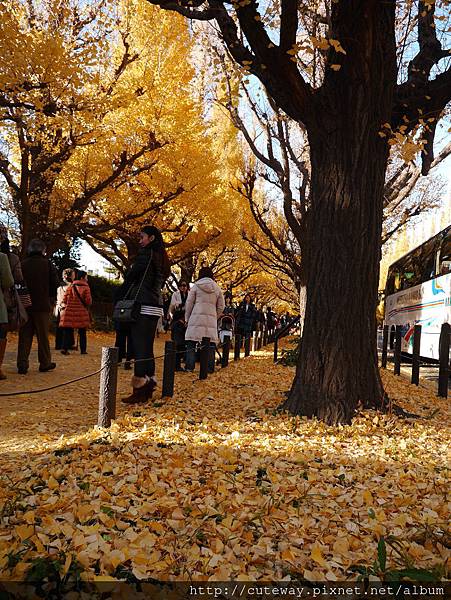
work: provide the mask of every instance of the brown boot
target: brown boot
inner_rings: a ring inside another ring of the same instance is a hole
[[[2,370],[2,366],[6,349],[7,341],[6,339],[1,339],[0,342],[0,380],[4,380],[8,377],[4,374]]]
[[[156,385],[155,381],[146,377],[141,378],[134,376],[132,378],[132,385],[133,391],[131,395],[127,397],[122,399],[122,402],[127,404],[144,403],[148,401],[152,396],[154,388],[155,390]]]

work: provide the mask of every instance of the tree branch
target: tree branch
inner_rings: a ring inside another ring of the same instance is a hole
[[[298,4],[297,0],[281,0],[280,32],[280,40],[279,45],[281,52],[288,52],[295,44],[298,25]]]

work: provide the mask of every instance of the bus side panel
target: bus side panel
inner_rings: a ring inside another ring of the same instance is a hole
[[[439,340],[441,325],[445,322],[451,323],[451,274],[447,274],[413,287],[396,293],[387,297],[385,303],[385,324],[391,328],[401,324],[402,330],[402,352],[412,353],[413,347],[413,331],[416,324],[422,324],[422,332],[420,352],[421,356],[435,359],[439,358]]]

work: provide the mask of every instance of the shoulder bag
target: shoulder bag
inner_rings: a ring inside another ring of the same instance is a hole
[[[136,322],[140,313],[141,304],[137,300],[140,291],[148,271],[153,255],[153,251],[151,251],[150,257],[143,276],[133,299],[128,298],[133,286],[131,285],[124,298],[116,303],[113,310],[113,320],[120,324],[130,324]]]

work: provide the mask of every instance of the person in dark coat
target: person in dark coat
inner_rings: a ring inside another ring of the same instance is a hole
[[[29,367],[29,357],[32,345],[34,334],[36,334],[38,346],[39,371],[46,372],[54,369],[56,365],[51,359],[51,352],[49,342],[49,319],[56,296],[58,281],[57,271],[53,265],[45,256],[46,246],[44,242],[38,239],[32,239],[28,248],[28,256],[21,263],[23,276],[30,293],[32,305],[27,310],[29,317],[28,321],[19,331],[17,366],[19,374],[26,374]]]
[[[117,299],[125,298],[136,299],[140,306],[140,311],[137,320],[131,324],[130,329],[135,361],[131,395],[122,400],[126,403],[140,403],[145,402],[151,397],[156,386],[154,353],[153,348],[157,325],[159,320],[163,313],[162,290],[164,283],[170,273],[170,265],[161,233],[156,227],[148,225],[143,227],[140,234],[140,250],[134,260],[130,269],[126,274]]]
[[[182,360],[186,361],[186,350],[185,335],[186,331],[185,312],[185,307],[188,296],[189,288],[188,284],[185,280],[181,280],[178,285],[178,290],[173,293],[168,310],[168,317],[171,321],[171,340],[175,342],[176,346],[176,371],[182,371],[186,370],[182,366]]]
[[[182,367],[182,360],[185,360],[186,356],[186,350],[185,335],[186,331],[185,314],[184,306],[180,306],[173,311],[171,325],[171,340],[175,342],[176,348],[176,364],[175,371],[185,371],[184,367]]]
[[[226,315],[230,315],[234,317],[235,317],[235,314],[236,310],[232,303],[230,296],[226,296],[224,295],[225,306],[224,307],[223,314]]]
[[[116,335],[115,340],[115,347],[117,347],[119,351],[118,360],[120,364],[125,358],[124,365],[124,370],[131,370],[131,362],[134,358],[131,334],[131,325],[129,324],[113,322]],[[119,298],[115,297],[114,301],[116,302]]]
[[[268,305],[266,313],[266,324],[268,331],[271,330],[275,329],[275,315],[272,310]]]
[[[236,319],[237,325],[236,325],[238,332],[243,339],[248,336],[252,336],[252,332],[255,330],[257,318],[257,313],[255,305],[252,302],[250,294],[246,294],[244,299],[239,306],[237,310]]]

